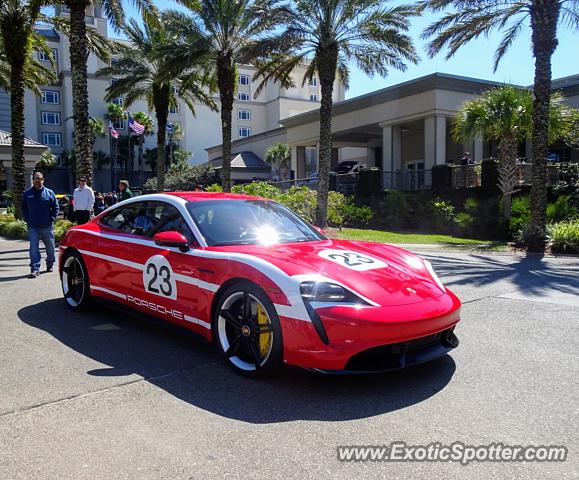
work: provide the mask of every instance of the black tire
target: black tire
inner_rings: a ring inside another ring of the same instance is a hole
[[[229,287],[220,294],[215,310],[212,326],[213,338],[218,349],[230,367],[240,374],[251,377],[267,377],[275,375],[279,372],[283,364],[283,341],[281,328],[278,316],[273,304],[264,291],[256,285],[248,281],[240,281]],[[249,301],[249,315],[243,314],[247,311]],[[267,323],[264,320],[267,313]]]
[[[90,282],[86,265],[81,255],[76,250],[71,250],[65,254],[61,262],[61,284],[65,301],[68,307],[75,311],[85,311],[91,306],[92,302],[90,291]]]

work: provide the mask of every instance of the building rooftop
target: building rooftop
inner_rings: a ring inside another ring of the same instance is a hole
[[[240,153],[232,155],[231,167],[245,169],[255,171],[268,171],[272,168],[268,164],[252,152],[245,151]],[[217,169],[221,168],[222,156],[208,161],[207,164]]]
[[[11,137],[11,133],[6,131],[0,130],[0,145],[7,145],[11,146],[12,141]],[[35,146],[47,148],[44,145],[33,140],[26,136],[24,142],[25,146]]]
[[[51,26],[46,24],[40,23],[34,26],[34,28],[36,32],[48,39],[55,40],[59,41],[60,37],[56,30]]]

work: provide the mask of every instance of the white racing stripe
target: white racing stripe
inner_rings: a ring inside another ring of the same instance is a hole
[[[90,286],[91,290],[93,290],[100,291],[108,294],[114,296],[121,298],[125,300],[127,299],[127,295],[105,288],[92,285]]]
[[[200,319],[186,315],[184,315],[184,319],[189,322],[196,324],[207,329],[211,329],[211,324]]]
[[[300,283],[297,279],[290,277],[279,268],[271,263],[253,255],[241,253],[192,250],[182,253],[178,248],[168,247],[162,247],[149,240],[125,237],[82,229],[75,229],[74,232],[82,232],[95,236],[165,251],[169,250],[178,254],[207,259],[234,261],[248,265],[265,275],[282,290],[291,305],[274,304],[278,315],[304,321],[311,322],[300,293]],[[178,275],[177,280],[194,285],[213,292],[217,291],[220,285],[209,283],[193,277]],[[145,265],[90,251],[80,251],[86,254],[132,267],[142,271]]]

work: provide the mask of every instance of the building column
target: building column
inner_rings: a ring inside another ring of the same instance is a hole
[[[300,179],[305,178],[306,165],[306,161],[305,146],[296,146],[296,179]]]
[[[483,149],[483,141],[482,137],[476,137],[474,140],[473,153],[472,157],[474,162],[478,162],[482,161],[484,156]]]
[[[392,143],[393,137],[393,131],[392,125],[380,125],[382,128],[382,165],[383,171],[393,171],[393,161],[392,157],[393,151],[393,147]]]
[[[424,153],[425,169],[430,169],[435,165],[446,164],[446,117],[439,115],[424,118]]]
[[[402,167],[401,154],[401,130],[400,126],[379,124],[382,128],[382,170],[386,172],[394,172],[400,170]]]

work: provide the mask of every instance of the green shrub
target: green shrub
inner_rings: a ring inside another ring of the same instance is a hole
[[[455,217],[455,208],[450,202],[439,199],[436,199],[431,202],[433,209],[433,218],[434,226],[439,229],[443,229],[448,226],[453,224]]]
[[[68,220],[60,219],[56,221],[54,228],[54,232],[55,240],[56,242],[60,242],[60,241],[68,229],[75,225],[74,224],[74,223]]]
[[[4,222],[0,223],[0,234],[8,238],[13,239],[26,239],[28,235],[27,230],[27,226],[25,222],[21,220],[16,220],[9,222]]]
[[[221,185],[217,184],[213,184],[206,187],[205,186],[205,191],[210,192],[222,192],[222,188]]]
[[[0,223],[4,223],[11,222],[15,221],[15,217],[14,214],[9,213],[5,213],[7,214],[0,215]]]
[[[350,226],[366,226],[374,216],[373,212],[371,208],[367,206],[363,206],[359,207],[355,203],[354,197],[348,197],[344,203],[343,208],[343,221],[345,225]]]
[[[509,231],[513,238],[519,243],[523,243],[526,235],[524,234],[530,222],[530,206],[531,204],[529,196],[521,196],[513,198],[511,208],[511,215],[509,227]]]
[[[547,222],[549,223],[566,221],[567,220],[571,220],[577,217],[577,209],[571,205],[570,197],[566,195],[561,195],[553,202],[548,204],[546,212],[547,218]]]
[[[550,224],[547,228],[547,234],[549,245],[554,252],[563,253],[579,253],[579,220],[572,221],[568,221]]]
[[[385,197],[380,209],[383,215],[382,219],[385,225],[391,228],[395,228],[405,226],[406,221],[410,207],[409,206],[408,197],[405,193],[395,190],[386,190]]]
[[[474,234],[474,229],[476,222],[476,218],[472,214],[465,212],[460,212],[454,217],[454,221],[463,234],[470,235]]]

